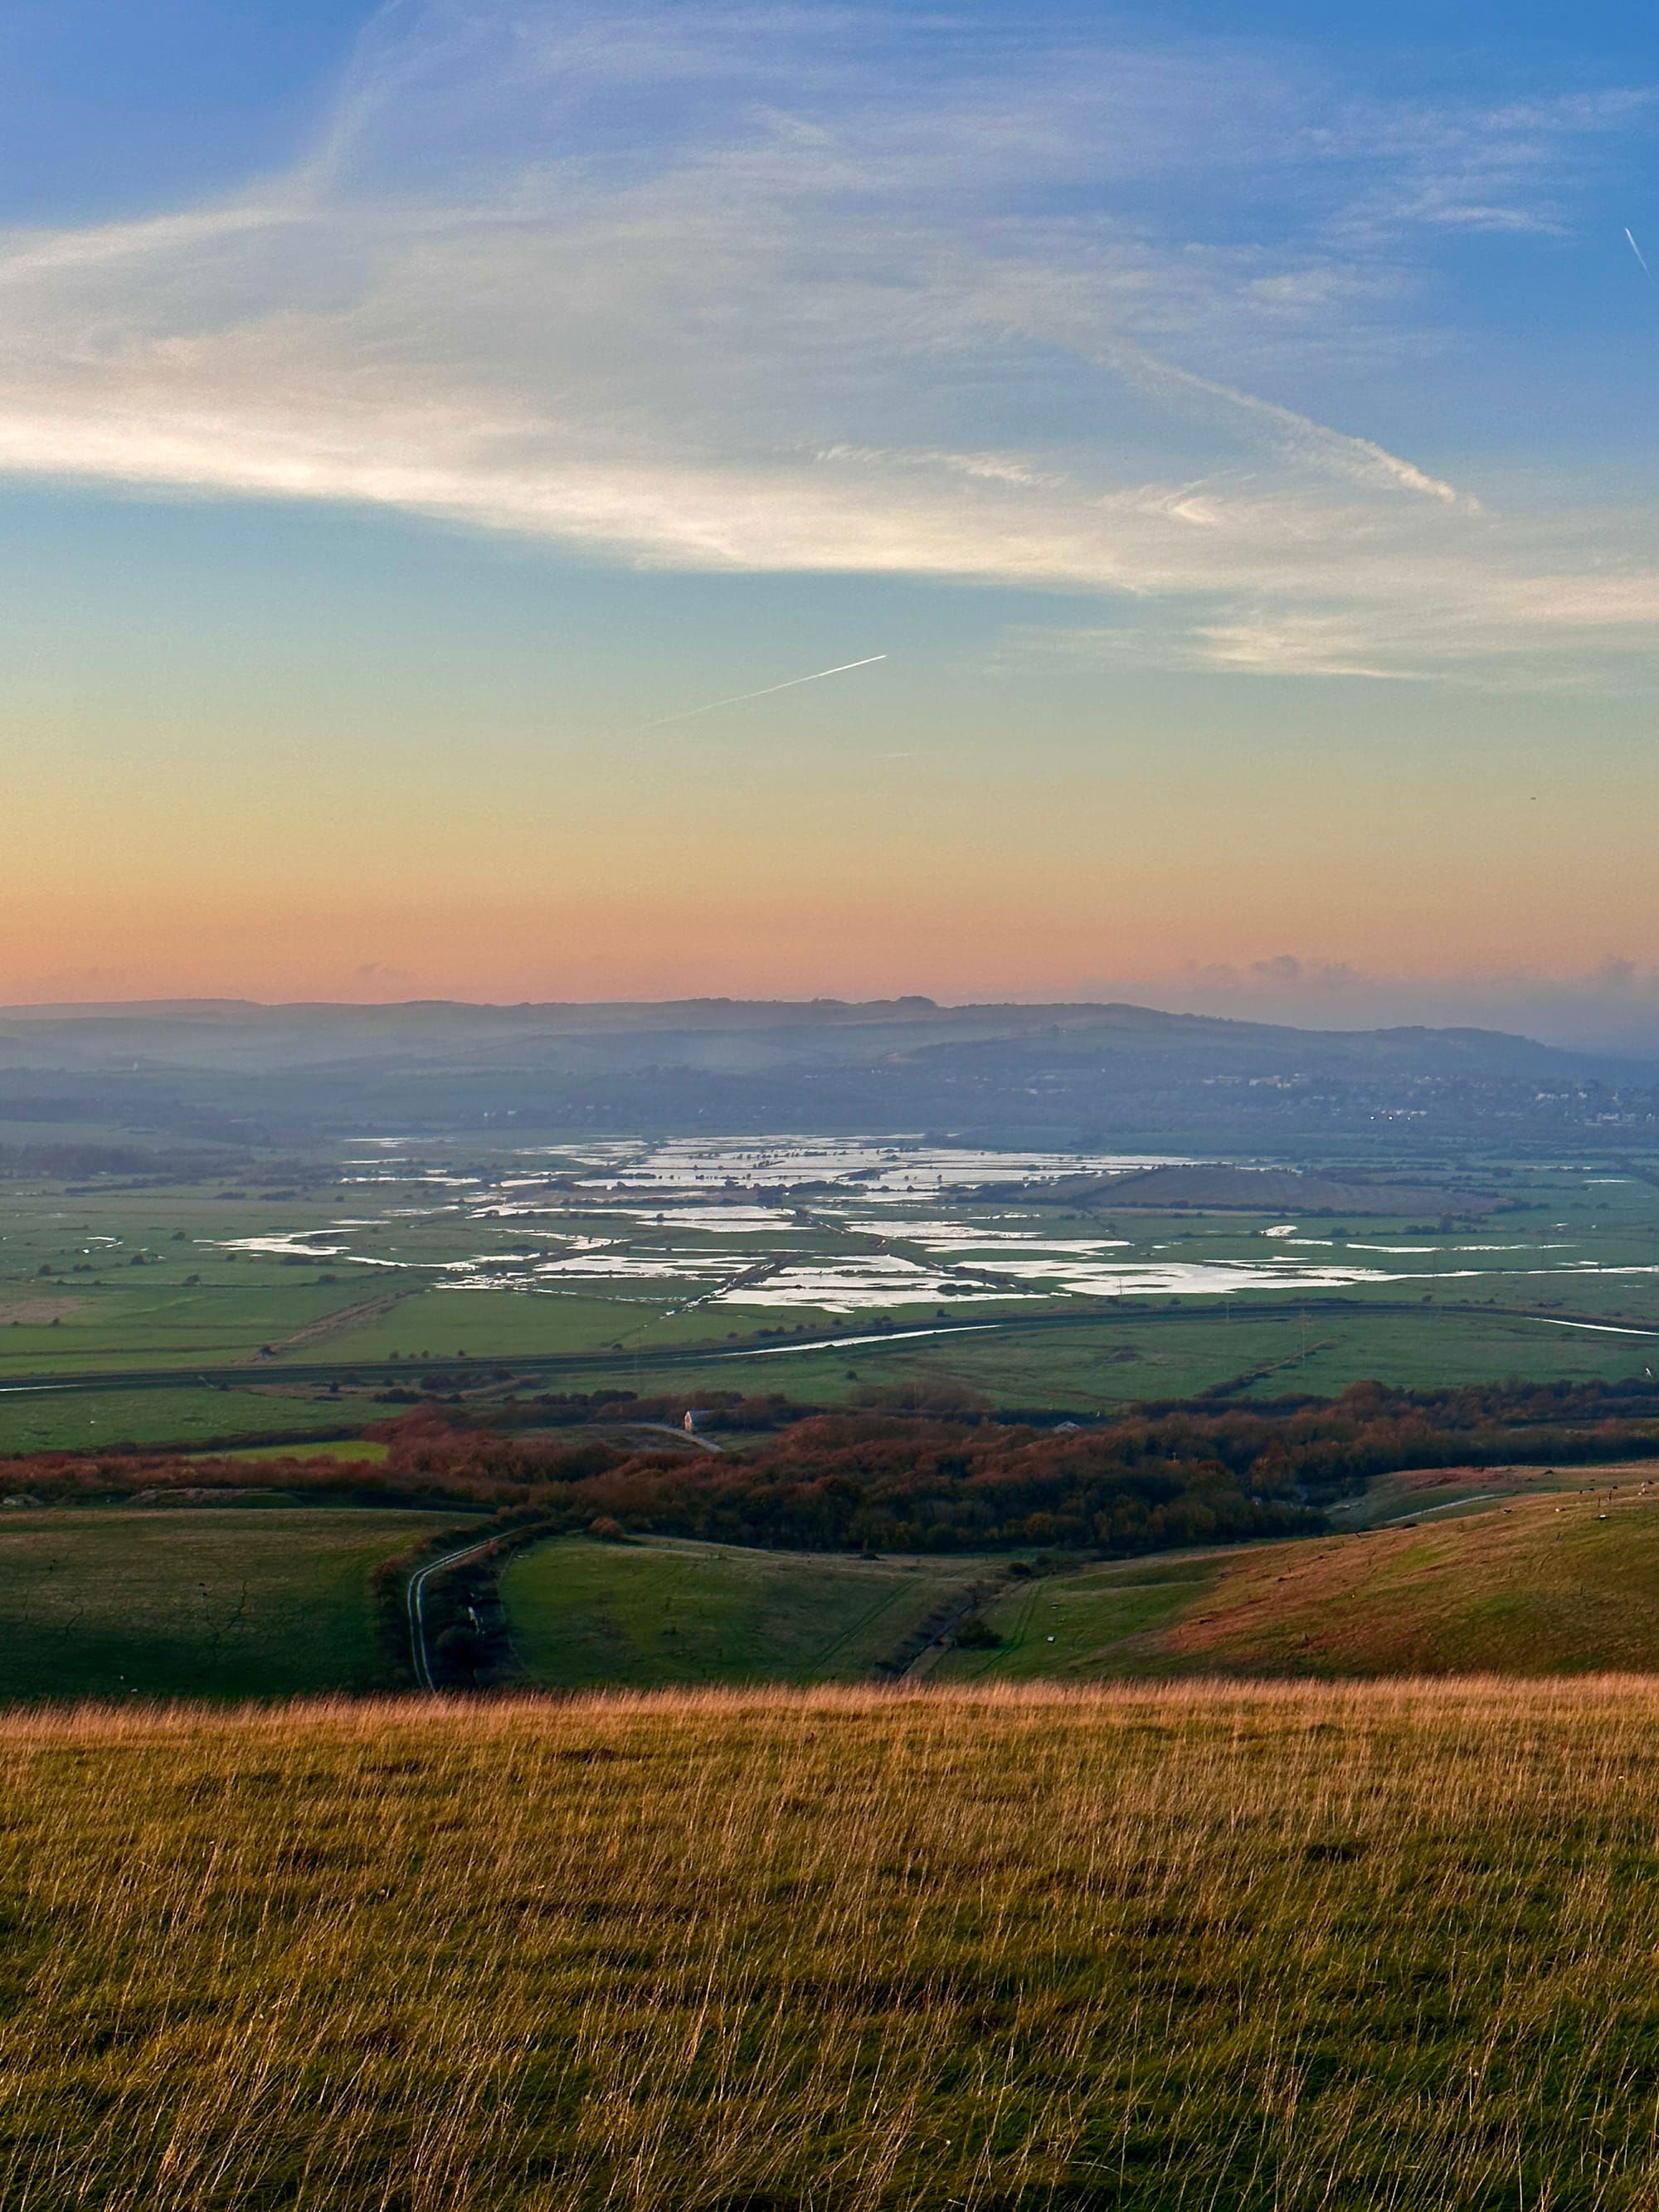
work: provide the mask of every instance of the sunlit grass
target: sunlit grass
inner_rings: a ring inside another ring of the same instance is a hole
[[[894,1694],[849,1690],[461,1705],[317,1705],[240,1715],[89,1710],[0,1723],[5,1944],[0,1984],[0,2200],[13,2212],[293,2206],[349,2212],[481,2212],[592,2206],[702,2212],[1068,2207],[1647,2207],[1659,2191],[1659,1986],[1653,1973],[1659,1850],[1659,1681],[1595,1680]]]

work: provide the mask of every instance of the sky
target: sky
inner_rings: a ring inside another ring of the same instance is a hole
[[[1659,64],[1635,7],[1222,4],[771,5],[449,0],[15,0],[0,21],[0,692],[11,817],[0,893],[0,999],[797,996],[1107,997],[1316,1024],[1478,1019],[1574,1041],[1659,1051],[1656,426]]]

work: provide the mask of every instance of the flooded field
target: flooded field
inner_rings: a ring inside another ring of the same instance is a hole
[[[527,1359],[626,1361],[623,1387],[647,1391],[658,1354],[707,1353],[706,1388],[753,1377],[830,1403],[878,1380],[940,1376],[1006,1404],[1102,1407],[1207,1392],[1338,1391],[1358,1378],[1418,1382],[1639,1374],[1659,1363],[1659,1158],[1519,1160],[1492,1153],[1428,1170],[1407,1153],[1395,1166],[1413,1209],[1395,1215],[1287,1206],[1280,1173],[1274,1206],[1224,1212],[1120,1203],[1147,1155],[986,1151],[921,1138],[835,1141],[791,1136],[653,1145],[607,1139],[537,1149],[411,1133],[352,1139],[259,1182],[10,1186],[0,1238],[0,1449],[331,1432],[365,1419],[384,1382],[352,1383],[354,1363],[416,1362],[414,1381],[468,1360],[489,1388]],[[179,1388],[57,1399],[45,1376],[178,1374]],[[340,1369],[343,1385],[289,1382],[285,1370],[323,1361]],[[1461,1191],[1485,1210],[1457,1212]]]
[[[1474,1235],[1442,1224],[1364,1216],[1358,1224],[1257,1218],[1244,1213],[1114,1218],[1112,1179],[1152,1166],[1185,1164],[1168,1156],[991,1152],[908,1140],[834,1141],[783,1138],[622,1144],[512,1154],[486,1167],[434,1166],[410,1139],[351,1149],[342,1178],[356,1203],[324,1224],[207,1240],[227,1250],[422,1275],[454,1291],[554,1296],[582,1291],[672,1312],[699,1308],[773,1309],[836,1315],[1109,1298],[1196,1298],[1526,1279],[1540,1296],[1553,1279],[1659,1275],[1659,1240],[1613,1249],[1599,1223],[1525,1222],[1539,1201],[1517,1196]],[[1644,1186],[1567,1169],[1592,1211],[1611,1209],[1589,1192]],[[1046,1188],[1082,1176],[1098,1178],[1075,1206],[1041,1202]]]

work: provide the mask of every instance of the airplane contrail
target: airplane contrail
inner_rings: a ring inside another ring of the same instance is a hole
[[[737,695],[654,720],[642,726],[646,729],[653,729],[714,711],[720,708],[749,701],[886,659],[890,656],[882,653],[742,695]]]
[[[1647,262],[1630,228],[1626,225],[1624,233],[1639,264],[1652,282],[1653,273]]]

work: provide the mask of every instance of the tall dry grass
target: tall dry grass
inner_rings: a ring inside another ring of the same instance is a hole
[[[299,2207],[329,2212],[501,2212],[537,2206],[679,2212],[1066,2208],[1638,2208],[1659,2200],[1659,1681],[1592,1680],[938,1693],[693,1693],[550,1704],[319,1705],[241,1714],[90,1711],[0,1722],[0,2203],[10,2212]]]

